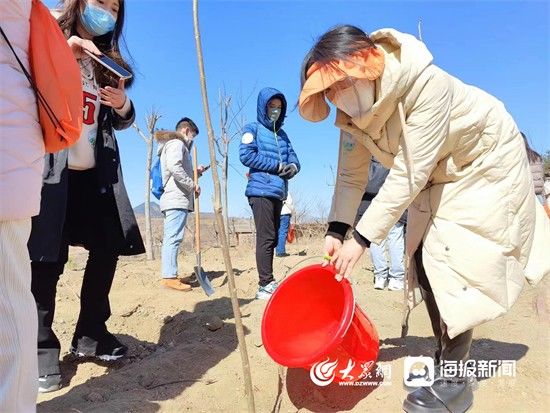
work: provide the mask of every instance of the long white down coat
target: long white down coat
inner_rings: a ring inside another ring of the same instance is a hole
[[[379,244],[408,206],[409,210],[406,254],[409,271],[406,294],[409,310],[418,302],[414,287],[417,275],[412,254],[422,245],[424,266],[442,318],[451,338],[484,322],[505,314],[515,302],[523,287],[525,278],[533,284],[550,272],[550,221],[535,196],[524,143],[515,122],[499,100],[478,88],[465,84],[432,64],[432,56],[423,43],[411,36],[389,28],[374,32],[372,39],[385,55],[385,70],[376,83],[376,101],[372,109],[353,119],[338,110],[336,125],[342,130],[337,180],[329,221],[338,221],[352,225],[367,181],[371,154],[391,170],[387,179],[356,228],[365,238]]]

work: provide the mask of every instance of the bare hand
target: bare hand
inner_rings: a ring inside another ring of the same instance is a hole
[[[343,246],[332,255],[330,262],[335,268],[337,273],[336,278],[339,282],[344,278],[349,278],[355,265],[361,257],[366,248],[360,244],[353,238],[346,241]]]
[[[201,188],[199,186],[195,186],[195,193],[197,197],[199,197],[201,193]]]
[[[342,246],[342,242],[338,239],[330,235],[325,236],[325,240],[324,255],[329,259],[325,259],[323,266],[327,266],[329,262],[332,257]]]
[[[202,174],[206,169],[207,168],[203,165],[199,165],[197,168],[197,172],[200,174]]]
[[[90,40],[83,39],[77,36],[71,36],[67,41],[74,55],[78,60],[86,56],[83,50],[87,50],[92,53],[96,55],[101,56],[102,54],[95,44]]]
[[[124,85],[125,81],[123,79],[119,79],[119,83],[117,88],[115,88],[108,86],[105,88],[100,88],[100,96],[101,98],[100,103],[104,105],[112,107],[115,109],[121,109],[126,102],[127,97],[125,93]]]

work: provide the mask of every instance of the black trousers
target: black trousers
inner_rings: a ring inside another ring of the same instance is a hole
[[[249,204],[252,209],[256,231],[256,263],[259,275],[259,285],[263,286],[267,285],[274,280],[273,271],[273,262],[274,250],[277,245],[281,211],[283,202],[279,199],[260,197],[249,197]]]
[[[106,323],[111,314],[110,305],[108,296],[110,291],[116,268],[118,257],[111,254],[92,250],[89,254],[81,290],[80,303],[80,312],[73,338],[77,339],[83,336],[89,336],[100,342],[107,332]],[[38,353],[39,375],[59,374],[59,365],[60,343],[52,328],[55,309],[57,283],[64,268],[64,263],[59,263],[32,262],[32,291],[37,304],[38,318]]]
[[[437,341],[437,349],[435,357],[436,364],[443,360],[452,361],[465,361],[468,359],[473,335],[473,329],[468,330],[451,339],[447,333],[447,327],[441,318],[433,292],[425,272],[422,259],[422,245],[420,245],[414,256],[421,293],[426,305],[431,322],[434,335]]]
[[[59,365],[60,343],[52,328],[55,311],[57,283],[67,260],[69,243],[84,246],[89,252],[80,295],[80,312],[74,334],[74,340],[86,335],[100,342],[107,333],[106,323],[111,313],[108,297],[116,269],[118,253],[112,239],[118,238],[114,235],[109,241],[109,231],[116,231],[118,219],[114,219],[112,198],[108,198],[109,194],[100,194],[96,189],[95,170],[79,172],[70,170],[67,212],[58,262],[31,262],[32,280],[31,289],[37,304],[38,318],[38,353],[39,375],[59,374]]]

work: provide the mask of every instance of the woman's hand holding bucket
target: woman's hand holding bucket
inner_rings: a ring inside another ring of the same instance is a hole
[[[335,267],[337,273],[336,280],[340,281],[344,278],[349,278],[354,267],[357,262],[361,257],[366,248],[360,244],[353,238],[348,240],[342,245],[342,242],[331,236],[327,236],[325,239],[325,261],[323,265],[324,266],[328,265],[329,263]]]
[[[342,241],[335,237],[330,235],[325,236],[324,259],[323,267],[329,264],[333,255],[341,248],[343,244]]]

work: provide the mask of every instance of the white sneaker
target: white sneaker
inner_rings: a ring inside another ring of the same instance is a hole
[[[388,286],[388,290],[395,291],[399,291],[404,289],[404,285],[403,281],[398,279],[390,278],[389,281]]]
[[[386,280],[387,279],[379,277],[381,278],[375,278],[374,287],[375,289],[380,290],[384,290],[386,285]]]
[[[256,299],[265,300],[266,300],[270,299],[273,293],[278,286],[278,284],[276,281],[272,281],[272,282],[265,286],[259,288],[259,289],[256,295]]]

